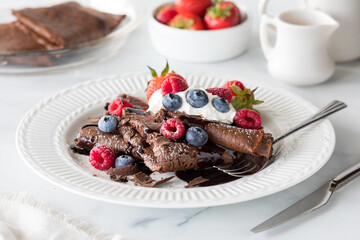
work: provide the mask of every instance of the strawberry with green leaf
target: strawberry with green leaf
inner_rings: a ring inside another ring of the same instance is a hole
[[[182,29],[197,30],[204,30],[205,28],[203,21],[199,16],[189,13],[184,13],[182,14],[178,14],[170,21],[169,26]]]
[[[234,26],[240,23],[241,21],[241,16],[240,11],[234,3],[228,1],[216,0],[216,1],[215,5],[209,8],[208,7],[207,13],[206,13],[204,18],[207,29],[212,30],[227,28]]]
[[[206,12],[207,8],[208,8],[212,5],[212,1],[210,0],[175,0],[175,8],[178,13],[190,13],[200,16],[198,17],[203,17]]]
[[[158,76],[157,72],[152,68],[148,66],[153,77],[153,79],[148,82],[148,85],[146,90],[146,94],[147,100],[149,100],[153,93],[159,89],[161,88],[162,83],[166,80],[165,76],[167,75],[169,71],[169,66],[167,61],[166,66],[162,71],[160,76]]]
[[[258,105],[264,102],[260,100],[256,100],[255,97],[254,92],[255,92],[257,88],[253,89],[253,90],[245,88],[246,89],[242,89],[238,86],[234,85],[231,88],[231,89],[235,94],[236,95],[232,97],[232,99],[231,103],[235,109],[236,110],[243,109],[247,109],[256,110],[252,107],[255,105]]]
[[[147,100],[149,100],[154,92],[160,89],[161,89],[163,96],[164,96],[169,93],[175,93],[183,91],[187,89],[188,87],[186,80],[180,75],[175,73],[174,71],[170,72],[169,71],[169,65],[167,61],[165,68],[162,71],[160,76],[158,76],[157,72],[152,68],[148,66],[150,70],[153,77],[153,79],[148,82],[148,86],[146,90],[146,94]]]

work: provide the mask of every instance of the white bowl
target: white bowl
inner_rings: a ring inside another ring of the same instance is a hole
[[[248,10],[244,5],[235,3],[241,11],[242,22],[236,26],[224,29],[216,30],[190,30],[174,28],[161,23],[156,20],[154,16],[157,11],[162,5],[155,9],[152,13],[149,23],[149,32],[154,48],[162,55],[170,59],[174,59],[189,62],[214,62],[233,58],[241,54],[248,48],[251,34],[251,15]]]

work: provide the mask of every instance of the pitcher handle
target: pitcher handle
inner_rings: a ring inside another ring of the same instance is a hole
[[[311,5],[311,1],[307,0],[303,0],[306,10],[307,9],[320,10],[312,4]]]
[[[261,16],[266,14],[267,6],[269,1],[267,0],[260,0],[259,5],[258,5],[259,7],[258,9],[259,13],[260,18]]]
[[[260,39],[260,43],[264,54],[267,60],[269,60],[270,57],[274,47],[271,45],[269,40],[268,33],[268,27],[270,26],[274,26],[272,27],[276,28],[276,24],[274,20],[266,15],[262,15],[261,17],[260,30],[260,36],[259,34]]]

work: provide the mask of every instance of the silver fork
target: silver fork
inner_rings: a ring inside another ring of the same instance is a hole
[[[231,176],[237,177],[241,177],[250,175],[260,171],[274,162],[281,151],[277,151],[273,157],[269,160],[264,163],[258,170],[256,170],[259,166],[254,162],[243,159],[235,165],[218,165],[212,166],[215,168]],[[334,113],[347,107],[348,106],[344,103],[335,99],[316,113],[293,128],[289,129],[288,131],[281,135],[276,138],[273,142],[274,145],[281,140],[303,128],[313,123]]]

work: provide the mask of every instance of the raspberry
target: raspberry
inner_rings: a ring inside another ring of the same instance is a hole
[[[169,119],[162,125],[161,129],[161,133],[165,136],[171,139],[175,140],[180,138],[185,133],[185,129],[184,124],[179,120],[175,119],[171,118],[173,119]]]
[[[95,147],[94,147],[90,152],[89,160],[92,166],[100,170],[106,170],[113,166],[115,155],[111,148],[108,147],[104,145],[99,145]]]
[[[188,85],[185,79],[181,76],[177,74],[173,73],[169,73],[165,76],[165,80],[160,87],[164,97],[167,94],[172,93],[176,93],[184,91],[188,88]]]
[[[133,106],[133,105],[126,100],[124,99],[115,99],[108,107],[109,112],[113,114],[117,115],[121,117],[122,115],[122,111],[124,107],[135,108]],[[123,105],[124,103],[124,106]]]
[[[226,83],[221,87],[225,88],[229,88],[231,90],[232,96],[236,96],[235,92],[232,91],[231,88],[233,85],[237,86],[242,90],[246,89],[245,88],[243,84],[240,81],[236,80],[232,80],[234,81],[230,81]]]
[[[237,126],[248,129],[257,129],[261,127],[262,121],[261,116],[256,112],[252,110],[246,109],[241,109],[239,110],[238,110],[234,118],[234,122]]]
[[[230,104],[231,103],[232,95],[232,93],[230,89],[228,88],[220,88],[216,87],[214,88],[210,88],[206,89],[206,91],[214,95],[216,95],[227,100]]]

